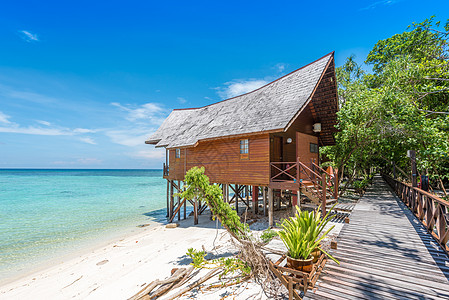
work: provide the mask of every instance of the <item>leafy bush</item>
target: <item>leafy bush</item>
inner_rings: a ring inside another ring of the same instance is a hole
[[[264,230],[261,236],[260,235],[261,240],[265,243],[269,243],[274,237],[278,236],[278,233],[270,228],[269,228],[265,230]]]
[[[209,260],[204,259],[206,255],[205,251],[201,251],[191,248],[189,248],[186,254],[193,260],[192,265],[196,268],[214,268],[219,267],[223,268],[223,273],[220,274],[220,278],[228,274],[232,274],[240,270],[241,276],[248,276],[251,272],[251,268],[244,262],[240,259],[233,257],[222,257],[217,259]]]

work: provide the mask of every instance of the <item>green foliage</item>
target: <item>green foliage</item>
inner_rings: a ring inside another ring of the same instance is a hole
[[[187,255],[193,260],[192,264],[195,268],[199,268],[203,267],[206,263],[206,262],[205,258],[206,254],[204,251],[200,251],[196,250],[193,248],[189,248],[187,253],[185,254]]]
[[[271,229],[271,228],[267,228],[269,229],[264,230],[261,236],[260,235],[261,240],[265,243],[269,243],[274,237],[278,236],[277,232]]]
[[[329,257],[336,262],[339,263],[336,259],[322,249],[319,244],[335,226],[330,227],[327,231],[320,235],[326,225],[330,220],[329,216],[331,209],[322,219],[320,212],[310,211],[312,212],[305,211],[301,211],[297,205],[296,207],[297,211],[294,217],[284,220],[281,225],[282,229],[278,234],[288,251],[289,256],[295,259],[303,259],[305,260],[310,258],[312,252],[317,248],[324,252]]]
[[[214,216],[218,217],[224,227],[228,229],[232,234],[241,239],[248,239],[249,228],[247,224],[242,224],[236,211],[231,208],[229,204],[223,201],[222,191],[218,185],[211,185],[208,178],[204,173],[204,167],[199,168],[197,167],[193,167],[186,173],[184,183],[185,181],[186,189],[178,195],[189,200],[197,199],[202,201],[206,201]]]
[[[245,262],[240,259],[232,257],[230,258],[226,258],[222,257],[215,260],[213,260],[213,263],[217,264],[223,268],[224,272],[220,275],[220,279],[222,278],[221,277],[229,274],[233,274],[239,271],[243,276],[247,276],[251,274],[251,269]]]
[[[356,63],[353,56],[349,57],[343,66],[337,68],[337,77],[341,107],[338,113],[338,126],[339,131],[336,135],[336,145],[324,148],[321,154],[330,159],[340,171],[344,165],[344,171],[350,181],[354,178],[367,176],[376,165],[390,168],[393,161],[406,174],[410,173],[410,161],[406,156],[407,150],[417,150],[418,171],[422,174],[428,173],[430,179],[438,179],[449,180],[449,21],[441,31],[440,24],[432,17],[421,23],[414,23],[405,32],[380,41],[374,47],[366,59],[366,63],[373,65],[373,73],[363,72],[362,67]]]
[[[224,276],[238,272],[243,276],[247,276],[251,274],[251,269],[245,262],[240,259],[233,257],[222,257],[217,259],[209,260],[205,259],[206,254],[204,251],[196,250],[192,248],[189,248],[186,254],[193,260],[192,265],[196,268],[216,268],[220,267],[223,268],[223,272],[219,276],[220,280]]]

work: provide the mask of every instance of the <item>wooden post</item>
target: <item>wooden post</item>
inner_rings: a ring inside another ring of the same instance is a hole
[[[323,218],[326,214],[326,201],[327,197],[326,192],[326,175],[324,172],[322,175],[321,181],[322,180],[322,214]]]
[[[239,185],[236,184],[234,185],[235,189],[235,209],[238,215],[239,206],[238,208],[239,192]]]
[[[252,186],[252,203],[253,213],[256,214],[258,213],[258,205],[259,191],[259,187],[257,186]]]
[[[338,173],[338,169],[335,169],[334,172],[334,199],[338,199],[339,182]]]
[[[298,191],[292,191],[292,197],[291,195],[292,205],[292,212],[294,215],[296,211],[296,207],[298,204],[298,197],[300,192]]]
[[[267,216],[267,187],[263,187],[263,212],[264,216]]]
[[[249,206],[249,186],[247,185],[245,185],[245,194],[246,200]]]
[[[178,195],[177,197],[179,210],[178,211],[178,221],[180,221],[181,217],[181,212],[180,208],[181,202],[181,197]],[[178,179],[178,188],[180,188],[180,182]],[[180,191],[182,190],[178,189],[178,193],[182,192]]]
[[[184,205],[183,216],[184,221],[186,218],[186,209],[187,201],[184,201]],[[184,182],[183,185],[184,187]]]
[[[197,225],[198,223],[198,200],[195,196],[194,207],[194,225]]]
[[[169,218],[171,219],[173,215],[174,208],[174,204],[173,189],[173,183],[170,179],[169,183],[170,181],[170,203]]]
[[[224,200],[227,204],[229,200],[229,188],[228,184],[224,184],[224,198],[225,196]]]
[[[269,227],[273,227],[273,190],[272,188],[268,188],[268,213],[269,223]]]
[[[167,212],[166,216],[167,218],[170,217],[169,213],[170,209],[169,196],[170,196],[169,185],[169,180],[167,180],[167,189],[166,196],[167,208]]]
[[[299,157],[297,157],[296,164],[296,178],[297,184],[300,184],[300,170]]]
[[[223,184],[221,184],[222,193],[223,197],[223,201],[226,202],[225,197],[225,185]]]

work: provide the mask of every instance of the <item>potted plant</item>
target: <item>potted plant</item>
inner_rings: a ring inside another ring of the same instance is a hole
[[[312,253],[317,249],[325,254],[339,264],[337,260],[321,248],[320,243],[334,227],[334,225],[330,228],[319,237],[325,226],[329,221],[329,213],[323,218],[321,218],[321,213],[312,211],[312,212],[303,211],[297,206],[297,211],[295,216],[284,220],[281,225],[282,229],[278,234],[287,249],[287,264],[293,268],[305,272],[310,272],[313,267],[313,258]]]

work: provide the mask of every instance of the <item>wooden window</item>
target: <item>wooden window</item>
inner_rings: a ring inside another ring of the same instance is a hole
[[[248,139],[243,139],[245,140],[240,140],[240,154],[248,154]]]
[[[312,143],[310,143],[310,152],[313,153],[318,153],[318,144]]]
[[[240,141],[240,159],[248,159],[249,155],[249,143],[248,139],[243,139],[241,140]]]
[[[175,158],[180,158],[181,154],[181,150],[180,149],[176,149],[175,152]]]

